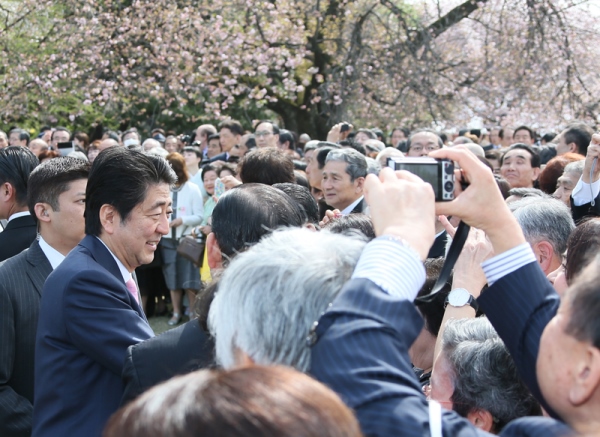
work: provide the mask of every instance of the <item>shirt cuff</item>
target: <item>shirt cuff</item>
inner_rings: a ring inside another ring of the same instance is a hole
[[[511,249],[482,263],[482,267],[488,282],[489,286],[503,277],[532,262],[537,262],[531,246],[527,243],[522,243],[522,244]]]
[[[573,190],[571,195],[573,202],[575,206],[581,206],[592,202],[598,195],[600,191],[600,180],[594,182],[590,184],[583,182],[582,176]]]
[[[425,269],[416,252],[406,244],[392,237],[381,236],[367,244],[360,257],[352,276],[353,279],[361,278],[369,279],[391,296],[413,301],[425,281]]]

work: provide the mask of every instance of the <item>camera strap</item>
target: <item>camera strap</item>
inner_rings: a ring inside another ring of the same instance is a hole
[[[461,252],[469,234],[470,226],[462,221],[459,224],[449,250],[447,254],[438,278],[429,296],[431,296],[439,292],[444,287]]]

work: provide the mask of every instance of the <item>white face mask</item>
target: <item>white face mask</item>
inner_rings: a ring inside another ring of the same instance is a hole
[[[140,144],[138,140],[134,138],[129,138],[125,140],[123,144],[124,144],[125,147],[133,146],[138,145]]]

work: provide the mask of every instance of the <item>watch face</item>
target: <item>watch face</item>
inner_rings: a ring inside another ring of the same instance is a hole
[[[466,289],[462,289],[458,288],[460,289],[455,289],[451,291],[451,292],[448,296],[448,303],[453,306],[458,307],[467,305],[470,297],[471,296]]]

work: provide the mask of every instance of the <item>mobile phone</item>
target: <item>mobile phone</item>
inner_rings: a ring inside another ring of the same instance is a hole
[[[57,144],[57,148],[60,155],[61,156],[66,156],[70,153],[75,151],[75,146],[74,142],[70,141],[72,142],[61,142]]]
[[[406,170],[418,176],[426,182],[432,185],[435,195],[436,202],[446,201],[450,201],[454,199],[454,189],[455,185],[454,168],[454,164],[451,160],[436,159],[427,157],[417,158],[400,158],[390,157],[387,162],[389,167],[395,170]]]
[[[220,178],[215,179],[214,188],[214,193],[218,200],[224,193],[225,191],[225,186],[223,182],[222,182]]]
[[[343,123],[340,129],[340,133],[346,132],[350,130],[350,125],[346,123]]]

